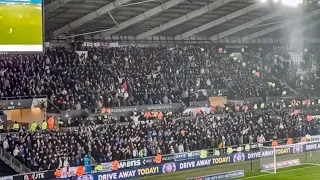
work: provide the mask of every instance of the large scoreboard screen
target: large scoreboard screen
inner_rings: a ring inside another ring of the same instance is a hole
[[[43,51],[43,0],[0,0],[0,52],[24,52],[29,51],[36,52]]]

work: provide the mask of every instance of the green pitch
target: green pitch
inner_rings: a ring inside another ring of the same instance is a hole
[[[278,169],[276,174],[270,173],[260,172],[260,168],[261,164],[266,164],[273,163],[274,157],[266,157],[250,161],[245,161],[243,162],[226,164],[211,166],[203,168],[192,169],[169,174],[164,174],[156,176],[151,176],[138,179],[141,180],[186,180],[186,179],[228,172],[239,170],[245,170],[245,177],[239,179],[262,180],[296,180],[300,179],[305,180],[320,180],[320,151],[315,151],[313,152],[306,152],[297,154],[293,154],[281,155],[277,156],[277,161],[279,162],[296,159],[299,159],[302,165],[288,168]]]
[[[247,168],[250,166],[249,163],[239,163],[239,165],[233,165],[233,164],[218,166],[204,168],[185,171],[178,172],[174,173],[148,177],[144,178],[140,178],[139,180],[185,180],[191,178],[224,172],[244,169],[246,172],[245,173],[246,176],[237,180],[247,180],[245,179],[252,180],[320,180],[320,166],[317,165],[307,164],[289,168],[279,169],[276,174],[268,173],[262,173],[259,171],[247,171],[246,166]]]
[[[43,44],[42,23],[42,10],[41,6],[35,5],[14,5],[0,4],[0,45],[39,45]]]

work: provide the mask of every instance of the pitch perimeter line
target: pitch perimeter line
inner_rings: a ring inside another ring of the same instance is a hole
[[[301,168],[297,168],[285,171],[278,172],[275,174],[277,174],[293,171],[303,169],[314,168],[314,166],[318,166],[320,165],[308,163],[304,163],[304,164],[313,165],[313,166],[305,167]],[[274,174],[268,174],[270,173],[266,174],[260,175],[249,177],[238,179],[241,180],[250,179],[254,178],[267,176],[272,175],[276,175]],[[303,165],[302,163],[301,165]]]

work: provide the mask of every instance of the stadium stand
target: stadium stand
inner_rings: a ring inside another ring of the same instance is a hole
[[[4,55],[1,62],[3,88],[1,92],[4,96],[29,96],[45,94],[62,109],[98,108],[171,102],[204,100],[208,98],[206,94],[200,95],[196,93],[199,89],[215,89],[230,88],[238,95],[246,98],[255,97],[280,96],[283,90],[281,85],[273,79],[267,76],[254,65],[255,60],[254,53],[243,53],[243,61],[238,61],[235,55],[231,54],[220,53],[212,49],[190,46],[171,48],[126,47],[103,49],[88,49],[89,54],[88,58],[82,59],[75,52],[62,48],[49,49],[45,55]],[[53,170],[67,166],[75,166],[144,157],[153,156],[159,153],[163,155],[204,149],[221,148],[300,136],[318,134],[316,122],[305,120],[310,111],[299,111],[292,113],[291,102],[284,102],[284,100],[258,108],[252,107],[246,111],[245,104],[238,104],[229,106],[218,113],[203,111],[181,115],[167,116],[159,122],[142,124],[131,120],[121,124],[117,122],[107,121],[99,124],[68,129],[61,131],[33,131],[29,132],[21,129],[18,134],[9,134],[1,141],[2,147],[33,171]],[[269,81],[276,82],[270,86]]]
[[[227,171],[242,170],[260,176],[259,170],[276,170],[279,162],[280,166],[304,165],[301,169],[319,166],[318,153],[320,143],[311,142],[320,140],[320,79],[318,45],[320,41],[318,30],[310,31],[320,26],[320,0],[145,0],[0,0],[0,36],[0,180],[58,180],[102,180],[138,178],[215,165],[228,165],[220,169],[194,172],[195,176],[218,173],[212,177],[228,176]],[[167,180],[196,179],[197,178],[175,175],[162,178]],[[291,145],[278,151],[271,147]],[[302,175],[310,175],[308,170]]]
[[[252,71],[258,71],[251,61],[246,62],[248,67],[244,67],[237,61],[214,49],[189,46],[170,50],[166,48],[128,47],[101,49],[89,49],[89,58],[81,59],[76,52],[61,48],[48,49],[46,55],[22,55],[18,56],[4,55],[0,63],[2,88],[0,97],[47,95],[61,110],[127,106],[134,105],[175,103],[183,100],[187,103],[198,100],[207,100],[206,94],[198,93],[198,89],[219,89],[230,87],[243,97],[258,97],[272,95],[282,95],[282,86],[278,83],[271,87],[266,82],[271,79],[260,72],[259,78],[252,77]]]

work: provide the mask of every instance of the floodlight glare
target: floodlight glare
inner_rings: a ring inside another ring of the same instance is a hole
[[[281,1],[283,5],[287,6],[296,7],[299,5],[299,1],[301,0],[283,0]]]
[[[263,3],[266,3],[268,1],[266,0],[259,0]]]
[[[280,1],[278,0],[272,0],[276,3],[278,3]]]

